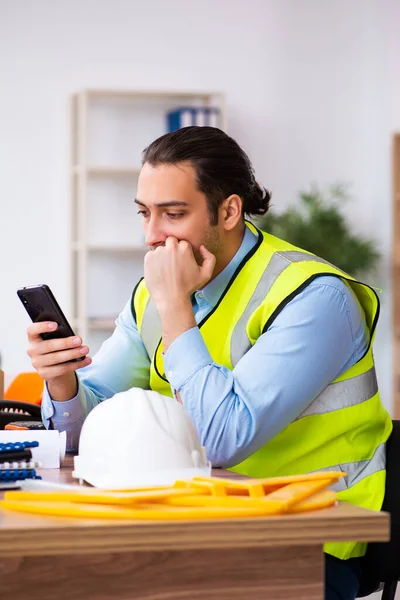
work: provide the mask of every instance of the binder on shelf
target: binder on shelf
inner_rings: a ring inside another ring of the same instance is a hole
[[[184,127],[195,125],[200,126],[205,126],[218,127],[220,119],[220,110],[215,107],[181,107],[176,109],[172,110],[167,113],[167,131],[172,132]]]

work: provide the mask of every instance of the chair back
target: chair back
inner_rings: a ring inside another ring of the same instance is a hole
[[[363,576],[358,597],[366,596],[376,590],[380,583],[398,581],[400,577],[400,421],[393,420],[393,430],[386,444],[386,482],[385,495],[382,510],[391,514],[390,541],[383,543],[370,543],[363,561]]]
[[[41,413],[41,408],[35,404],[23,402],[0,400],[0,430],[4,430],[7,425],[14,422],[28,422],[37,424],[37,428],[42,424]]]
[[[9,400],[15,400],[40,405],[41,403],[44,384],[44,381],[37,372],[34,371],[30,372],[24,372],[17,375],[11,382],[4,393],[4,397],[0,399]]]

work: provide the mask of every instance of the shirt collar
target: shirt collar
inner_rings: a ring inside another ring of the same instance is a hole
[[[253,233],[246,225],[242,242],[237,252],[225,268],[209,283],[204,287],[201,291],[206,300],[214,307],[217,303],[239,264],[256,244],[258,240],[258,236]]]

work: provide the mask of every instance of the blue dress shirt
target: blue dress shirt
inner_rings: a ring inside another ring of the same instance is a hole
[[[225,467],[237,464],[256,451],[293,421],[325,387],[359,360],[366,352],[369,342],[369,334],[364,314],[354,293],[346,283],[333,276],[321,276],[315,279],[287,304],[267,330],[231,371],[225,367],[214,363],[197,327],[192,328],[175,339],[164,356],[165,372],[173,391],[178,391],[213,465]],[[80,430],[85,417],[94,406],[117,393],[133,387],[149,388],[150,360],[137,329],[129,301],[117,319],[115,331],[94,357],[92,364],[77,372],[79,383],[77,396],[66,402],[52,401],[46,388],[43,396],[42,413],[45,424],[67,432],[67,448],[77,450]],[[201,290],[193,293],[192,302],[196,323],[200,322],[215,306],[239,263],[256,243],[256,237],[247,227],[242,244],[233,259],[219,275]]]

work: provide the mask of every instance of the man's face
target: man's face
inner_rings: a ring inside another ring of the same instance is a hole
[[[201,244],[205,245],[207,249],[218,257],[221,246],[221,233],[218,225],[210,226],[210,218],[205,195],[197,190],[194,168],[185,162],[177,165],[160,165],[154,168],[146,162],[142,168],[139,178],[136,202],[141,215],[146,244],[152,249],[165,244],[165,240],[170,236],[177,237],[178,241],[187,240],[192,246],[197,262],[201,262],[199,251]]]

